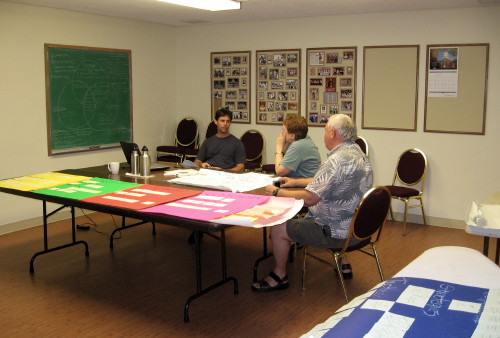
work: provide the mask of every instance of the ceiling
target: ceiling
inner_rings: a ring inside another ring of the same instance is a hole
[[[241,10],[214,12],[207,11],[169,4],[155,0],[0,0],[6,2],[55,8],[136,20],[175,26],[180,26],[229,23],[245,21],[256,21],[342,14],[437,9],[464,8],[494,6],[500,6],[500,0],[241,0]]]

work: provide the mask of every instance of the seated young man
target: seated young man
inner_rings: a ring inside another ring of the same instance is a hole
[[[232,112],[226,108],[220,108],[215,115],[214,122],[217,128],[217,133],[203,142],[194,163],[203,168],[209,168],[236,173],[244,172],[246,157],[244,146],[240,139],[231,134],[229,130],[232,119]]]

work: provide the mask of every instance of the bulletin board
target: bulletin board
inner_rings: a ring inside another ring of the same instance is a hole
[[[321,48],[307,48],[307,99],[306,103],[307,119],[309,126],[324,126],[331,115],[340,113],[348,115],[355,121],[356,101],[356,79],[357,47],[325,47]]]
[[[489,43],[479,44],[455,44],[427,45],[426,82],[426,93],[424,127],[425,132],[468,134],[484,135],[485,133],[489,52]]]
[[[301,49],[290,49],[286,50],[256,50],[257,77],[256,86],[257,94],[256,98],[257,106],[257,124],[282,124],[287,113],[295,113],[300,115],[301,105],[300,100],[301,70],[300,72],[301,58]]]
[[[227,52],[212,52],[210,57],[211,71],[211,90],[212,106],[211,119],[213,119],[217,110],[221,108],[228,108],[233,114],[232,123],[251,123],[250,86],[250,61],[251,51],[229,51]]]
[[[389,46],[365,46],[363,62],[363,104],[362,129],[370,129],[416,131],[417,117],[418,87],[419,45],[391,45]]]
[[[45,44],[45,63],[46,97],[48,152],[49,156],[66,153],[89,151],[117,147],[120,141],[132,141],[132,92],[131,69],[131,51],[114,49],[63,45]]]

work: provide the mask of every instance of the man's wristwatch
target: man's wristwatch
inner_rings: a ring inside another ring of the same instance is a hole
[[[275,189],[272,193],[272,196],[277,196],[278,192],[279,192],[280,188]]]

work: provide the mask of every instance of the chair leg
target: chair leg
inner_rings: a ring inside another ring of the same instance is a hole
[[[341,257],[335,254],[334,253],[334,257],[335,263],[337,267],[337,271],[344,293],[346,299],[346,303],[350,302],[349,301],[349,300],[345,283],[342,272],[341,263]]]
[[[390,210],[391,220],[395,221],[393,220],[395,220],[392,207],[392,202],[390,206]]]
[[[403,202],[405,203],[404,216],[403,231],[402,236],[405,236],[406,234],[407,215],[408,211],[408,202],[406,201]]]
[[[423,201],[420,197],[419,199],[421,208],[423,219],[424,225],[427,225],[426,220],[424,209]]]
[[[305,291],[305,283],[306,267],[307,251],[307,247],[304,247],[304,250],[303,255],[304,255],[303,259],[302,276],[302,290]]]
[[[372,248],[376,262],[379,272],[380,278],[381,276],[381,281],[385,281],[382,269],[379,258],[378,259],[378,254],[374,245],[372,243]]]

